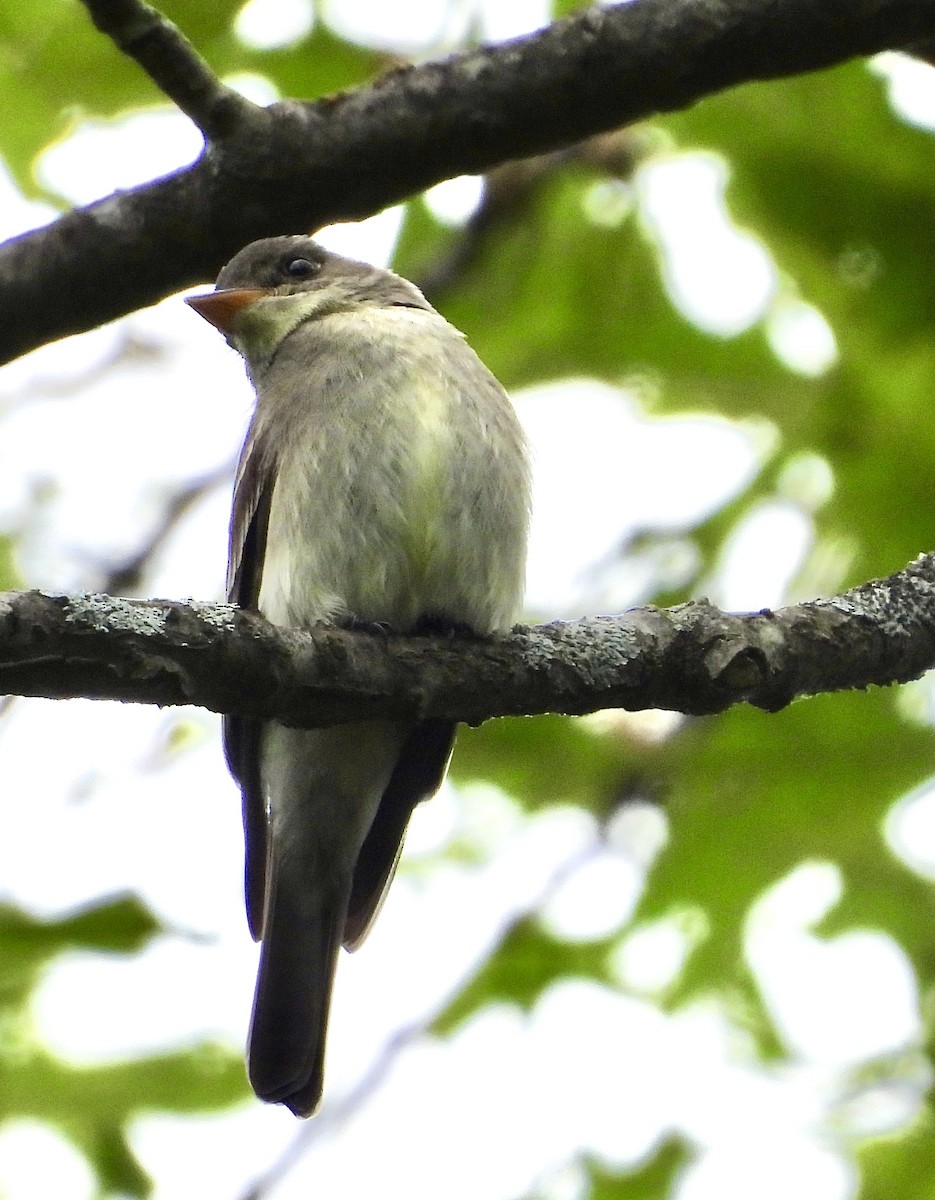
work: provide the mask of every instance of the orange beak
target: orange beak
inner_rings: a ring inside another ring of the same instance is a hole
[[[185,302],[205,319],[225,334],[229,333],[238,313],[269,294],[265,289],[223,289],[202,295],[187,297]]]

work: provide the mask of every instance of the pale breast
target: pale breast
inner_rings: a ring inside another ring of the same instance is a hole
[[[521,596],[529,486],[521,437],[509,400],[458,333],[435,314],[406,308],[372,309],[358,315],[333,314],[290,337],[289,361],[278,362],[265,387],[281,391],[274,397],[286,444],[271,508],[260,607],[272,620],[292,624],[349,614],[407,629],[426,613],[467,623],[482,632],[511,623]]]

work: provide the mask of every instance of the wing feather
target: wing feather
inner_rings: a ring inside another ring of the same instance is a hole
[[[276,461],[252,429],[244,446],[236,477],[231,521],[228,570],[228,600],[244,608],[255,609],[259,599],[271,502],[276,475]],[[224,750],[229,769],[241,787],[245,850],[245,894],[248,922],[252,936],[258,940],[262,934],[266,884],[266,867],[269,835],[268,820],[259,771],[262,722],[249,718],[225,716],[222,723]]]
[[[406,740],[373,822],[364,841],[355,866],[343,936],[344,945],[352,951],[362,943],[379,912],[396,870],[409,820],[416,804],[433,796],[443,781],[450,761],[456,730],[455,722],[428,720],[416,725]]]

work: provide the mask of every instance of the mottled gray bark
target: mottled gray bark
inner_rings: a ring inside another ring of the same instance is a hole
[[[307,632],[285,630],[228,605],[129,600],[99,595],[64,597],[31,592],[0,594],[0,693],[38,696],[106,698],[166,705],[192,703],[219,712],[274,718],[301,726],[377,717],[421,715],[477,723],[494,716],[549,713],[581,714],[605,708],[665,708],[691,714],[714,713],[742,701],[773,711],[802,695],[907,681],[935,665],[935,555],[925,555],[889,578],[862,585],[837,597],[760,613],[729,615],[700,600],[667,611],[647,606],[622,615],[517,629],[509,636],[493,639],[412,638],[347,631],[322,625]]]

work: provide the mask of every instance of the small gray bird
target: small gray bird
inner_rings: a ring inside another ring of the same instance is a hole
[[[506,393],[457,331],[430,306],[416,287],[395,274],[331,254],[304,235],[253,242],[220,272],[215,292],[188,300],[242,354],[258,399],[237,472],[230,535],[228,599],[284,626],[303,627],[320,621],[385,626],[401,632],[470,631],[479,636],[511,628],[522,600],[529,505],[529,467],[523,435]],[[439,788],[447,769],[456,728],[449,721],[369,721],[310,731],[230,716],[223,722],[227,761],[242,790],[246,851],[246,899],[250,930],[262,943],[248,1050],[249,1077],[257,1095],[307,1117],[320,1103],[329,1000],[339,947],[354,949],[363,941],[391,882],[412,809]]]

